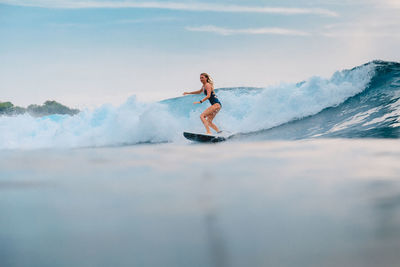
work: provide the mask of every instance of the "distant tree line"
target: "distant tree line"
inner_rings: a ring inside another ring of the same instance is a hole
[[[37,104],[30,105],[26,108],[15,106],[10,102],[0,102],[0,115],[8,115],[6,116],[18,115],[27,113],[33,116],[38,117],[56,114],[75,115],[81,111],[77,109],[72,109],[59,103],[55,101],[47,101],[42,105],[35,105]]]

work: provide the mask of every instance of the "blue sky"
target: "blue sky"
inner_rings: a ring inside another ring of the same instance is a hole
[[[353,67],[375,59],[400,61],[398,49],[400,45],[400,2],[396,0],[373,1],[367,0],[324,1],[320,0],[278,1],[248,1],[226,0],[216,3],[211,1],[126,1],[0,0],[0,101],[11,101],[18,105],[38,104],[51,99],[79,108],[111,103],[118,105],[134,94],[141,100],[152,101],[180,95],[183,91],[199,89],[199,73],[208,72],[214,77],[217,87],[250,86],[262,87],[283,82],[297,82],[314,75],[329,76],[336,70]]]

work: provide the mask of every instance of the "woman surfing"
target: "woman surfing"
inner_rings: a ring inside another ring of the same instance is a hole
[[[197,91],[189,92],[184,92],[183,95],[192,94],[201,94],[203,91],[206,96],[199,101],[194,102],[194,104],[200,104],[208,99],[211,105],[211,106],[206,109],[200,116],[200,118],[206,129],[206,134],[211,134],[210,127],[214,129],[218,134],[220,131],[217,126],[212,122],[215,117],[220,110],[222,106],[215,94],[213,81],[207,73],[201,73],[200,80],[203,85],[201,89]]]

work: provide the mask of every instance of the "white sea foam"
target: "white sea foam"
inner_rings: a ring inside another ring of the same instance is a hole
[[[325,79],[318,77],[313,77],[300,85],[290,84],[283,84],[279,86],[265,88],[258,94],[250,94],[243,97],[238,97],[227,92],[219,93],[226,111],[221,112],[220,121],[230,129],[236,132],[246,132],[266,129],[297,119],[316,114],[325,108],[339,105],[347,99],[361,92],[366,88],[374,73],[374,64],[369,64],[353,70],[337,72],[329,79]]]
[[[161,103],[139,103],[134,96],[129,98],[123,105],[116,107],[109,105],[104,105],[94,110],[85,110],[74,116],[62,115],[55,115],[39,118],[35,118],[28,115],[9,117],[4,116],[0,117],[0,149],[17,148],[79,147],[130,144],[145,142],[175,142],[183,140],[182,131],[187,130],[199,132],[205,131],[198,116],[209,104],[193,105],[193,101],[197,101],[200,97],[192,95],[165,101]],[[350,71],[337,72],[329,79],[314,77],[298,85],[294,84],[284,84],[277,86],[273,86],[258,90],[219,90],[218,96],[222,103],[222,110],[215,119],[215,123],[222,129],[234,132],[247,132],[270,128],[295,119],[315,114],[327,107],[335,106],[365,89],[374,73],[374,64],[370,63]]]

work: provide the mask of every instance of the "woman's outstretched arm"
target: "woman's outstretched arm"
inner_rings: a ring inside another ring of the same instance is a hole
[[[199,89],[201,90],[190,92],[184,92],[183,95],[194,94],[198,94],[202,93],[203,89]]]

